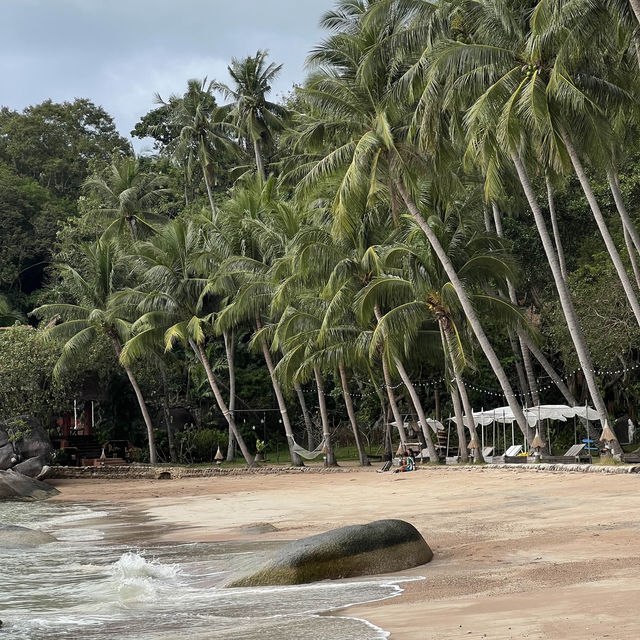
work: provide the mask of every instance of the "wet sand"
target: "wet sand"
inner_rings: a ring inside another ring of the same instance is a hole
[[[54,500],[115,502],[124,504],[155,532],[155,541],[280,540],[295,539],[341,526],[386,518],[405,518],[419,529],[436,554],[431,564],[401,573],[405,576],[424,576],[424,580],[405,583],[402,597],[347,609],[343,614],[366,619],[390,632],[393,639],[491,638],[496,639],[591,639],[640,637],[640,620],[637,615],[640,587],[640,475],[528,473],[520,471],[440,468],[398,475],[370,473],[238,476],[173,480],[51,480],[62,493]],[[266,523],[276,526],[276,531],[262,532],[268,527],[256,526]]]

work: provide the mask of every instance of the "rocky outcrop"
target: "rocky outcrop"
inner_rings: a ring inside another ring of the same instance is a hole
[[[19,526],[0,524],[0,548],[6,549],[13,548],[33,547],[48,543],[55,542],[56,538],[48,533]]]
[[[59,493],[56,489],[45,483],[22,474],[13,470],[8,470],[4,471],[0,471],[0,501],[4,500],[27,501],[34,501],[47,499]]]
[[[433,553],[422,536],[413,525],[401,520],[380,520],[367,524],[344,527],[290,543],[278,550],[270,560],[255,573],[233,580],[226,586],[237,587],[281,585],[307,583],[327,579],[336,579],[400,571],[427,563],[432,559]]]
[[[51,460],[53,449],[49,436],[38,420],[31,416],[23,415],[0,422],[0,470],[6,470],[12,468],[32,477],[37,476],[44,465]]]

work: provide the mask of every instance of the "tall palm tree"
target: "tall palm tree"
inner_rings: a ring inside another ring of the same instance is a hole
[[[82,272],[65,265],[60,265],[60,272],[68,281],[73,292],[73,302],[44,305],[35,309],[32,313],[39,316],[60,316],[61,322],[45,329],[43,336],[46,340],[63,342],[62,352],[54,368],[54,375],[58,377],[65,373],[75,361],[84,357],[89,346],[101,337],[105,337],[109,340],[125,371],[136,396],[147,431],[150,461],[154,465],[157,461],[157,456],[152,422],[141,390],[130,364],[121,360],[122,346],[131,336],[131,321],[135,309],[119,296],[128,281],[131,265],[112,240],[102,238],[95,245],[85,247]]]
[[[262,180],[266,180],[266,172],[264,160],[264,153],[269,150],[273,142],[273,134],[281,130],[288,111],[284,107],[267,99],[272,83],[280,73],[282,66],[267,62],[268,51],[258,50],[255,56],[249,56],[240,60],[233,58],[228,70],[233,82],[233,88],[221,82],[212,83],[213,88],[232,101],[224,108],[232,121],[253,146],[257,171]]]
[[[168,149],[174,158],[185,164],[188,176],[193,176],[196,166],[201,168],[209,201],[213,216],[217,216],[217,209],[213,196],[213,188],[222,155],[232,156],[237,154],[237,147],[231,137],[235,132],[235,127],[224,120],[225,112],[216,103],[212,90],[216,83],[204,80],[190,79],[187,84],[187,90],[182,96],[172,95],[166,103],[157,95],[157,101],[170,109],[170,125],[179,131],[179,137],[169,145]]]
[[[197,267],[202,250],[200,229],[196,224],[176,219],[150,240],[138,245],[142,285],[136,289],[124,292],[122,296],[130,305],[135,304],[139,316],[133,326],[134,334],[125,344],[121,357],[123,363],[128,364],[142,357],[160,343],[168,350],[173,347],[174,342],[179,341],[189,346],[204,368],[210,386],[220,410],[234,435],[248,466],[253,466],[254,462],[222,394],[218,380],[212,368],[207,351],[207,344],[213,332],[212,324],[216,312],[217,302],[210,288],[208,276],[197,272]]]
[[[529,427],[502,365],[490,342],[467,294],[463,283],[422,213],[413,176],[418,171],[434,172],[429,156],[408,142],[406,101],[398,100],[394,81],[400,72],[389,74],[388,69],[398,69],[401,63],[392,47],[380,47],[380,43],[393,37],[394,30],[404,28],[404,22],[391,15],[381,31],[375,20],[371,25],[364,17],[364,5],[359,15],[350,22],[350,31],[336,31],[312,54],[310,61],[317,69],[299,95],[310,105],[308,116],[299,118],[299,146],[315,147],[316,157],[290,171],[289,179],[298,182],[297,193],[303,193],[337,179],[338,185],[332,208],[336,219],[335,229],[350,232],[354,227],[369,201],[387,196],[390,185],[428,239],[449,277],[475,335],[496,376],[520,427],[524,431]]]
[[[121,157],[113,160],[104,173],[96,173],[86,179],[84,183],[85,190],[96,195],[100,201],[100,208],[98,212],[113,220],[104,232],[108,234],[115,230],[121,232],[124,227],[128,227],[132,240],[136,242],[138,229],[149,232],[155,231],[148,221],[160,221],[164,219],[153,210],[155,206],[169,190],[166,186],[166,177],[142,169],[138,160],[130,157]]]

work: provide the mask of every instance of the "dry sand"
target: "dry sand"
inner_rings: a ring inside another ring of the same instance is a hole
[[[506,638],[563,639],[640,638],[640,580],[640,475],[530,473],[505,470],[440,468],[399,475],[370,473],[239,476],[175,480],[52,480],[62,493],[56,500],[111,500],[148,516],[161,540],[204,541],[238,539],[284,540],[302,537],[340,526],[385,518],[399,518],[411,521],[421,532],[436,554],[432,563],[401,575],[422,576],[426,579],[404,584],[405,592],[398,598],[348,609],[348,615],[364,618],[389,631],[393,639]],[[279,531],[262,534],[246,530],[256,523],[272,523]]]

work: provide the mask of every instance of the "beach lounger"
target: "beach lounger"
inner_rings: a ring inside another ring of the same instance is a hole
[[[377,470],[378,473],[382,473],[387,472],[391,469],[392,465],[392,461],[389,460],[385,462],[381,468],[382,469]]]
[[[574,464],[579,463],[581,459],[588,459],[589,457],[588,452],[585,451],[585,443],[573,445],[563,456],[542,456],[541,459],[544,462],[560,464]]]
[[[482,448],[482,455],[485,462],[491,463],[493,460],[493,455],[494,447],[487,447],[489,446]]]
[[[527,458],[524,456],[518,456],[518,454],[522,452],[523,446],[521,445],[511,445],[502,456],[493,456],[492,462],[501,464],[506,463],[523,463],[527,461]]]

